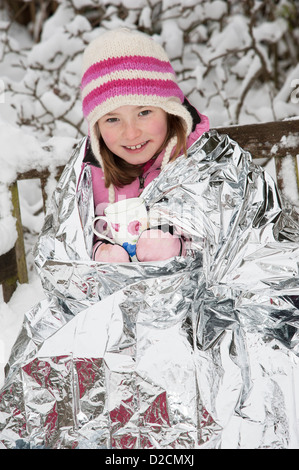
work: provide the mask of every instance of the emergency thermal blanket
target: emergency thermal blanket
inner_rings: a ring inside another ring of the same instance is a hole
[[[53,196],[35,251],[35,261],[47,297],[28,312],[6,368],[6,381],[0,393],[0,445],[4,448],[54,449],[79,448],[120,449],[299,448],[299,359],[298,355],[299,297],[299,226],[283,206],[274,181],[263,168],[254,164],[250,155],[227,136],[211,131],[202,136],[189,150],[188,157],[182,156],[165,168],[143,193],[152,226],[170,224],[185,241],[186,255],[159,262],[99,263],[91,260],[93,240],[92,223],[94,214],[90,166],[81,167],[87,139],[80,142],[64,171]]]

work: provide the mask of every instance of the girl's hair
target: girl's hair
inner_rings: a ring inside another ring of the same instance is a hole
[[[142,175],[144,165],[134,165],[127,162],[114,154],[109,150],[101,136],[100,137],[100,146],[102,159],[104,167],[105,183],[106,188],[109,188],[111,184],[117,187],[121,187],[131,183],[138,177]],[[182,154],[186,155],[187,151],[186,147],[187,145],[186,141],[187,139],[185,130],[182,119],[178,116],[167,113],[167,134],[165,140],[155,156],[152,158],[155,158],[165,149],[171,138],[175,136],[177,137],[177,143],[173,154],[170,161],[174,161],[178,156]]]

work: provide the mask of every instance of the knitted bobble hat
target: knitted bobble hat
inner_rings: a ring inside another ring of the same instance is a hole
[[[192,127],[192,118],[187,109],[183,106],[184,96],[176,81],[175,73],[163,48],[151,38],[143,33],[126,29],[119,29],[104,33],[92,41],[86,49],[83,56],[83,64],[81,88],[83,113],[88,122],[90,139],[92,150],[104,171],[105,171],[100,151],[99,136],[97,121],[106,114],[122,106],[128,105],[145,106],[154,106],[162,108],[167,113],[179,116],[184,124],[186,135],[190,134]],[[162,163],[163,167],[168,163],[172,150],[176,144],[176,140],[172,138],[166,149]],[[109,193],[110,202],[113,202],[113,191],[111,187]]]

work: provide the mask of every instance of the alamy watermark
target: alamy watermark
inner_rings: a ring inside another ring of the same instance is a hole
[[[299,78],[298,78],[291,80],[291,86],[293,89],[292,93],[291,94],[291,102],[295,104],[298,104],[299,102]]]

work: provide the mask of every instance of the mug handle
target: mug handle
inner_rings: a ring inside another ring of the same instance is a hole
[[[108,218],[104,216],[98,216],[94,218],[93,223],[93,231],[100,239],[104,239],[114,244],[116,243],[112,240],[112,239],[108,237],[104,234],[103,233],[99,233],[95,228],[95,222],[100,219],[105,221],[108,225]]]

